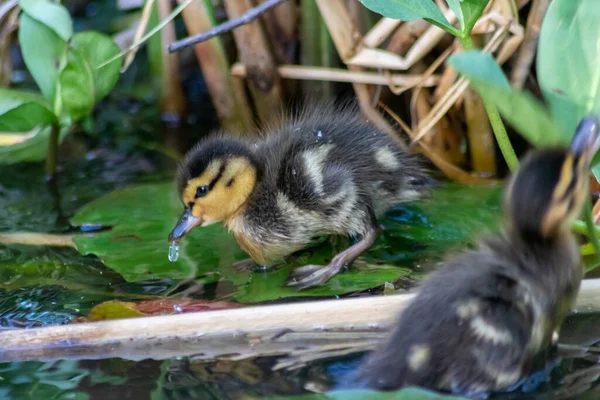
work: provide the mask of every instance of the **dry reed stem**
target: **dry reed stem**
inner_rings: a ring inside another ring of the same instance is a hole
[[[523,42],[513,66],[511,77],[511,85],[518,90],[522,89],[529,73],[536,51],[542,22],[549,6],[550,0],[533,0],[527,21]]]
[[[231,132],[247,131],[253,128],[253,120],[245,90],[238,90],[231,74],[226,54],[221,39],[217,37],[194,45],[194,50],[219,120],[222,127]],[[214,24],[212,17],[212,10],[208,9],[205,0],[196,0],[183,10],[182,14],[188,33],[193,35],[211,28]]]
[[[176,37],[174,23],[175,22],[171,21],[161,29],[160,34],[161,43],[163,50],[161,53],[162,57],[161,98],[161,111],[179,119],[184,115],[186,107],[186,101],[182,90],[180,78],[179,58],[177,54],[171,54],[164,50]],[[161,21],[166,19],[172,11],[170,0],[157,0],[156,4],[159,18]]]
[[[373,48],[377,47],[395,31],[402,22],[402,21],[385,17],[380,19],[376,25],[365,35],[363,39],[363,43],[365,47]]]
[[[247,79],[254,102],[255,107],[262,122],[267,122],[272,115],[272,111],[278,109],[283,102],[283,92],[281,82],[276,69],[274,58],[270,51],[268,44],[259,21],[255,21],[249,24],[243,25],[232,31],[237,46],[239,59],[247,68]],[[251,0],[223,0],[229,17],[232,19],[240,16],[252,8]]]
[[[12,62],[12,57],[9,56],[14,34],[17,29],[19,21],[19,13],[20,9],[16,0],[10,0],[0,6],[0,87],[6,87],[11,83],[13,67]]]
[[[467,136],[469,140],[470,155],[471,165],[474,172],[482,176],[496,176],[495,140],[488,116],[482,100],[478,93],[473,88],[468,88],[465,93],[464,112],[466,120],[467,130]]]
[[[413,143],[422,139],[437,122],[450,108],[464,92],[468,86],[468,82],[464,77],[460,77],[457,81],[448,91],[445,96],[440,99],[433,107],[429,115],[424,120],[420,121],[415,133],[416,137],[412,141]],[[510,26],[506,25],[496,31],[493,36],[482,50],[488,52],[494,52],[501,42],[502,38],[509,28]]]
[[[267,37],[270,41],[274,52],[275,59],[278,64],[288,64],[292,63],[294,59],[293,44],[295,40],[298,18],[294,1],[286,1],[277,6],[268,10],[260,16],[268,33]],[[268,0],[259,0],[255,3],[258,5],[264,3]]]
[[[76,248],[73,238],[74,235],[70,234],[52,234],[32,232],[12,232],[8,233],[0,233],[0,243],[8,245],[13,244],[36,246],[73,247],[71,248]]]
[[[398,87],[411,87],[418,85],[425,87],[433,87],[439,82],[440,78],[437,74],[426,77],[422,75],[403,74],[399,74],[384,76],[378,73],[361,71],[352,71],[340,69],[317,67],[313,67],[298,65],[282,65],[277,68],[280,78],[289,79],[308,80],[356,83],[378,85],[388,85],[392,84]],[[239,77],[245,77],[247,72],[245,66],[239,63],[232,65],[231,74]]]
[[[416,145],[421,149],[423,154],[439,169],[449,178],[463,184],[489,184],[495,182],[492,180],[483,178],[469,173],[451,163],[447,162],[433,151],[425,144],[421,142],[417,142]],[[415,135],[409,126],[396,114],[386,106],[380,103],[380,105],[401,127],[409,136],[412,140]]]
[[[132,42],[137,42],[141,39],[145,32],[156,0],[147,0],[144,5],[142,13]],[[136,47],[129,51],[126,56],[124,62],[121,68],[121,73],[124,73],[132,63],[139,48],[140,47]]]

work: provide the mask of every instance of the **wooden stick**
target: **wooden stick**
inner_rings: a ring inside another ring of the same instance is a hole
[[[359,72],[340,69],[318,67],[291,65],[281,65],[277,69],[281,78],[289,79],[344,82],[383,85],[387,86],[390,82],[398,86],[409,86],[417,84],[426,87],[435,86],[439,80],[439,76],[433,75],[422,81],[422,75],[400,74],[394,74],[387,77],[378,73],[372,72]],[[231,74],[234,76],[245,77],[247,73],[245,65],[237,63],[232,66]]]
[[[312,301],[278,305],[259,306],[228,310],[152,317],[144,317],[29,329],[14,329],[0,332],[0,362],[38,360],[45,361],[63,359],[101,359],[118,357],[131,360],[158,359],[193,355],[197,359],[212,359],[219,357],[242,359],[247,357],[285,355],[308,357],[311,350],[316,353],[338,351],[356,346],[361,351],[371,347],[384,337],[387,329],[397,316],[414,298],[414,294],[394,295],[338,300]],[[574,312],[580,313],[600,311],[600,279],[583,281]]]
[[[251,23],[263,13],[287,0],[268,0],[258,6],[251,9],[235,18],[230,19],[230,20],[207,31],[170,44],[168,47],[168,52],[174,52],[179,51],[188,46],[205,41],[221,34],[232,30],[240,26]]]

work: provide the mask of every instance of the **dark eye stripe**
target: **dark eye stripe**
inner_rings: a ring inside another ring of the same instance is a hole
[[[220,166],[219,170],[217,174],[209,184],[208,186],[209,190],[213,190],[212,189],[217,182],[219,181],[223,174],[227,165],[227,161],[226,161]]]

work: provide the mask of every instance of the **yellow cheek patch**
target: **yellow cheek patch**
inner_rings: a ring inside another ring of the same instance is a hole
[[[216,160],[211,162],[202,174],[198,177],[189,180],[182,194],[182,198],[185,205],[195,201],[196,197],[196,191],[199,186],[209,185],[209,184],[217,175],[222,164],[222,161]]]

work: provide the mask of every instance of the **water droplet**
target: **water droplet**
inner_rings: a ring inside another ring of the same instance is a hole
[[[178,313],[182,313],[183,311],[183,307],[180,305],[178,304],[174,306],[174,311],[176,311]]]
[[[321,130],[320,129],[317,133],[317,137],[321,138],[323,135]]]
[[[296,175],[297,173],[296,169],[292,169],[291,173],[293,174],[291,175]]]
[[[169,248],[168,257],[169,261],[174,262],[179,258],[179,244],[174,241],[170,244]]]

